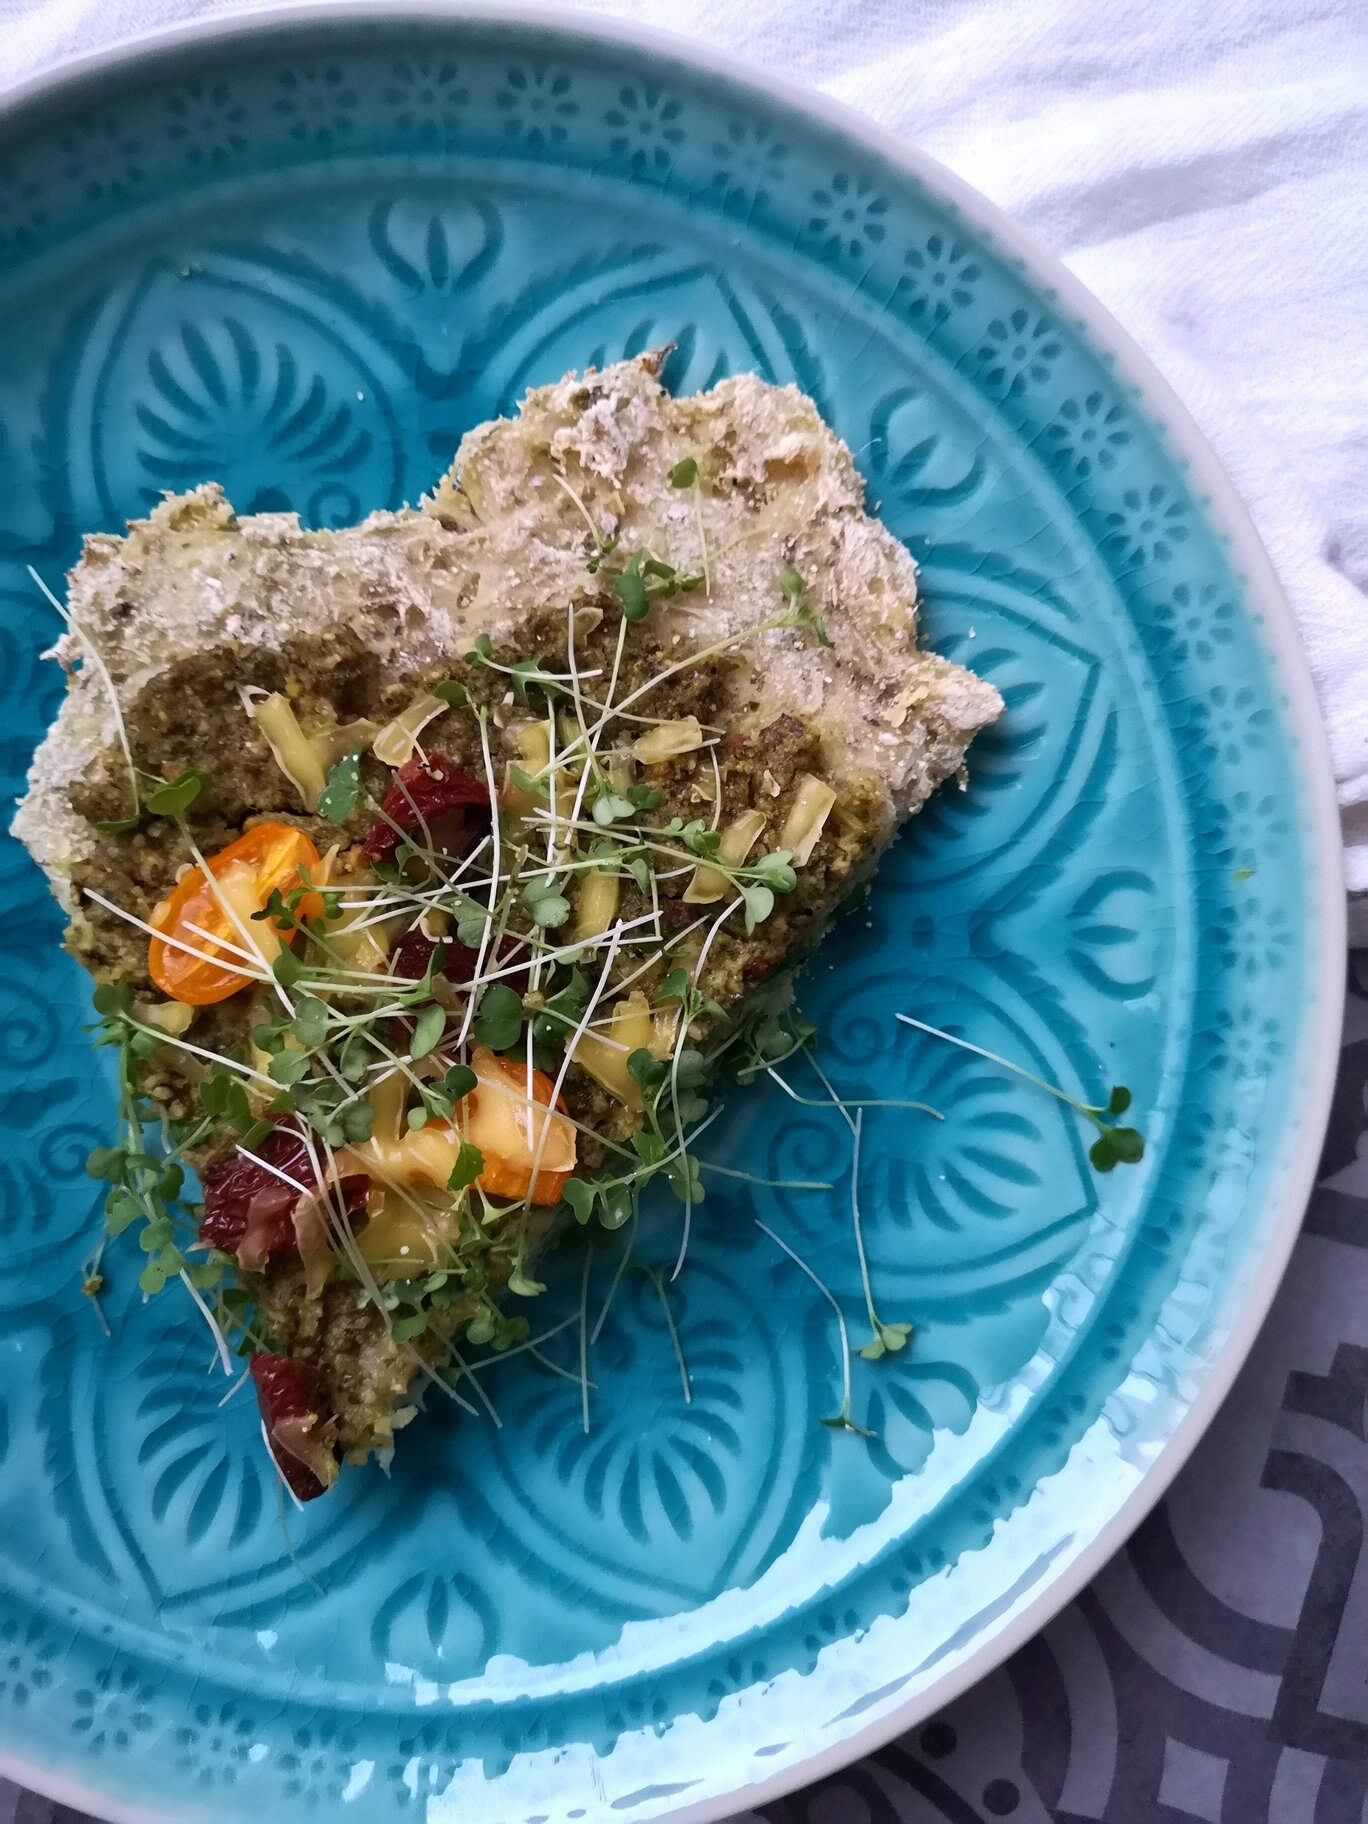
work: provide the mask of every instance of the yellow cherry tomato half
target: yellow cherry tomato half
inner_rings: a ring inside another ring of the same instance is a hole
[[[150,921],[160,934],[150,942],[148,966],[152,981],[171,999],[197,1007],[219,1002],[250,985],[249,971],[271,966],[282,945],[293,944],[296,929],[280,927],[274,919],[254,919],[277,889],[284,896],[300,885],[300,869],[319,867],[320,853],[301,830],[280,822],[265,822],[253,828],[180,878],[171,897],[156,908]],[[322,896],[309,893],[294,912],[299,919],[322,916]],[[241,953],[247,949],[258,953],[250,964]]]
[[[558,1203],[577,1158],[575,1127],[563,1112],[552,1110],[553,1083],[540,1069],[531,1071],[531,1107],[528,1102],[528,1070],[479,1046],[470,1061],[478,1082],[462,1103],[464,1138],[478,1147],[485,1161],[477,1183],[488,1195],[516,1199],[526,1198],[539,1150],[540,1156],[531,1203],[542,1206]]]

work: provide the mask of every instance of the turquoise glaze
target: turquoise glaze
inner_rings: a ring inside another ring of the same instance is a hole
[[[217,477],[241,511],[288,508],[323,526],[416,498],[449,462],[461,433],[563,371],[672,342],[667,379],[684,392],[746,369],[805,388],[858,457],[874,506],[921,561],[929,639],[1000,686],[1008,713],[974,748],[968,790],[947,790],[913,826],[802,984],[831,1078],[845,1094],[925,1099],[946,1118],[870,1110],[860,1187],[879,1309],[918,1328],[905,1356],[855,1367],[854,1411],[874,1442],[824,1429],[841,1383],[830,1307],[752,1222],[769,1223],[840,1293],[857,1347],[866,1334],[849,1217],[850,1136],[838,1118],[770,1089],[732,1095],[709,1156],[765,1178],[830,1180],[832,1192],[779,1191],[712,1174],[673,1307],[693,1385],[686,1405],[654,1285],[631,1272],[591,1357],[591,1431],[581,1428],[579,1388],[519,1356],[483,1377],[503,1427],[436,1405],[405,1435],[392,1473],[349,1471],[332,1499],[283,1517],[249,1395],[225,1406],[204,1331],[175,1290],[144,1306],[127,1248],[110,1257],[109,1342],[79,1288],[99,1209],[82,1161],[113,1121],[107,1061],[86,1045],[87,983],[56,948],[61,922],[34,867],[7,841],[0,864],[9,965],[0,989],[5,1168],[0,1215],[0,1743],[16,1763],[121,1815],[197,1819],[631,1820],[714,1805],[934,1693],[1072,1564],[1133,1494],[1204,1384],[1266,1240],[1290,1164],[1289,1111],[1310,1071],[1324,880],[1292,715],[1258,615],[1168,440],[1074,313],[935,191],[840,131],[753,90],[635,47],[511,24],[394,19],[380,27],[319,22],[170,51],[22,105],[0,126],[0,760],[13,793],[62,685],[37,655],[59,630],[24,571],[58,582],[86,530],[114,530],[169,490]],[[1150,1143],[1143,1166],[1097,1177],[1073,1114],[988,1065],[893,1023],[903,1008],[1095,1098],[1126,1081]],[[579,1308],[582,1255],[558,1267],[547,1322]],[[678,1209],[653,1209],[640,1251],[673,1260]],[[606,1294],[611,1261],[589,1261],[591,1313]],[[548,1347],[573,1370],[574,1327]]]

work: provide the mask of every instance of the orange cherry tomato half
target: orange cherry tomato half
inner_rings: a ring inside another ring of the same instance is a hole
[[[479,1046],[470,1060],[478,1082],[463,1101],[465,1139],[479,1147],[485,1162],[477,1183],[488,1195],[516,1199],[526,1198],[538,1149],[542,1152],[531,1199],[536,1206],[558,1203],[577,1158],[575,1127],[563,1112],[552,1111],[553,1082],[541,1071],[533,1069],[531,1095],[538,1108],[528,1108],[528,1074],[525,1065],[515,1064]]]
[[[205,861],[209,876],[199,866],[184,873],[171,896],[153,911],[150,921],[161,934],[150,941],[148,966],[151,979],[169,998],[194,1006],[214,1005],[250,985],[245,962],[234,950],[257,947],[267,966],[283,944],[292,944],[297,932],[269,920],[252,921],[252,914],[264,909],[273,890],[287,894],[300,884],[300,868],[320,866],[319,852],[306,834],[282,822],[266,822],[256,826]],[[300,903],[295,912],[300,919],[323,915],[322,896],[310,893]],[[251,947],[244,940],[244,930],[251,936]]]

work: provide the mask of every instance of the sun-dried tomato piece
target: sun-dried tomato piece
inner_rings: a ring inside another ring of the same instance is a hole
[[[487,783],[458,767],[448,756],[432,751],[425,756],[412,758],[400,768],[383,802],[383,816],[375,820],[362,848],[370,861],[387,860],[394,854],[402,835],[426,828],[436,851],[457,859],[466,856],[490,829],[492,813]]]
[[[322,1495],[336,1478],[337,1466],[333,1420],[323,1407],[316,1375],[306,1363],[284,1354],[258,1354],[251,1361],[251,1372],[271,1453],[289,1487],[301,1502]]]
[[[458,986],[470,982],[478,963],[478,953],[450,936],[435,940],[428,937],[418,928],[405,934],[396,946],[389,959],[391,974],[418,982],[426,973],[431,959],[439,944],[443,953],[439,973]]]
[[[449,936],[433,941],[416,929],[406,934],[396,946],[390,958],[391,973],[412,980],[420,980],[438,943],[444,951],[439,973],[458,988],[467,987],[474,977],[479,961],[478,951]],[[501,972],[499,977],[522,993],[527,969],[531,969],[532,953],[521,946],[512,934],[505,933],[487,952],[485,960],[486,975]],[[513,968],[520,958],[525,967]]]
[[[246,1271],[261,1271],[273,1260],[300,1258],[300,1248],[294,1216],[302,1197],[317,1186],[313,1158],[303,1136],[291,1126],[277,1126],[248,1153],[237,1150],[200,1174],[204,1196],[199,1238],[204,1245],[233,1256]],[[362,1174],[342,1178],[338,1188],[348,1214],[358,1215],[364,1210],[368,1181]]]

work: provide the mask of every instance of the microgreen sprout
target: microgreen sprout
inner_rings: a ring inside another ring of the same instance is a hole
[[[851,1353],[844,1311],[835,1295],[810,1266],[766,1224],[756,1219],[756,1225],[804,1274],[816,1287],[835,1312],[838,1328],[842,1377],[842,1401],[838,1412],[833,1416],[820,1418],[819,1423],[829,1428],[847,1431],[865,1438],[872,1438],[876,1434],[854,1423],[851,1406]]]
[[[360,774],[360,752],[358,748],[344,756],[333,765],[328,772],[325,787],[318,800],[318,813],[329,821],[338,824],[344,823],[355,809],[362,794]]]
[[[1144,1136],[1135,1127],[1118,1125],[1115,1118],[1127,1113],[1132,1103],[1132,1092],[1124,1085],[1113,1086],[1105,1103],[1090,1105],[1010,1060],[906,1014],[898,1013],[895,1017],[901,1023],[974,1054],[1024,1080],[1073,1109],[1097,1130],[1098,1137],[1090,1148],[1088,1156],[1093,1167],[1100,1173],[1110,1172],[1118,1164],[1136,1164],[1144,1157]]]
[[[788,626],[806,628],[813,632],[820,646],[830,647],[832,643],[824,623],[808,603],[806,591],[807,585],[798,571],[786,565],[780,572],[779,585],[781,592],[791,606],[788,614],[781,623]]]
[[[868,1360],[880,1360],[885,1354],[902,1352],[912,1335],[912,1326],[907,1323],[888,1323],[881,1318],[875,1308],[863,1234],[858,1192],[861,1155],[863,1111],[858,1109],[852,1123],[853,1141],[851,1167],[851,1213],[863,1293],[872,1334],[871,1341],[860,1350],[861,1358]]]
[[[638,1261],[633,1263],[644,1274],[654,1287],[660,1303],[676,1359],[685,1403],[692,1404],[692,1388],[680,1338],[673,1315],[662,1271],[643,1262]]]

